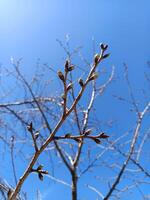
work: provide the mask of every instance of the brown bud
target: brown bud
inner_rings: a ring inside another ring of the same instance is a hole
[[[68,66],[68,71],[72,71],[74,68],[74,66],[72,64],[69,68]]]
[[[89,135],[93,132],[92,131],[91,129],[87,129],[84,133],[85,135]]]
[[[99,139],[96,138],[92,139],[98,144],[102,143],[101,142]]]
[[[109,136],[104,133],[100,133],[99,138],[105,139],[109,137]]]
[[[100,45],[101,49],[105,51],[106,49],[107,51],[108,45],[101,43]]]
[[[57,72],[59,78],[63,81],[65,80],[63,73],[60,71]]]
[[[100,59],[100,55],[98,54],[97,53],[94,57],[94,63],[97,64],[98,64]]]
[[[68,71],[69,66],[69,62],[70,61],[66,60],[65,65],[65,70]]]
[[[67,87],[67,91],[68,91],[73,88],[73,84],[71,82]]]
[[[38,138],[40,134],[39,131],[36,131],[34,135],[35,139],[39,139]]]
[[[84,85],[83,80],[80,78],[78,82],[79,82],[80,86],[83,87]]]
[[[7,191],[7,195],[8,199],[10,199],[13,193],[13,190],[9,188],[8,193]]]
[[[90,78],[89,77],[89,81],[96,80],[98,77],[98,73],[94,72]]]
[[[43,166],[44,165],[39,165],[37,169],[37,171],[38,171],[42,170]]]
[[[28,131],[31,132],[33,131],[33,127],[32,122],[27,126]]]
[[[103,59],[105,59],[105,58],[109,57],[110,54],[109,53],[104,55],[103,54]]]
[[[41,181],[43,181],[43,177],[42,173],[38,173],[38,176]]]
[[[70,138],[71,134],[70,133],[66,133],[68,134],[65,134],[65,138]]]

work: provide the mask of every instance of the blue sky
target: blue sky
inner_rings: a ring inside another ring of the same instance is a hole
[[[139,91],[142,88],[146,87],[144,77],[144,72],[146,69],[150,54],[149,42],[150,28],[150,11],[149,13],[150,4],[150,0],[128,0],[124,1],[114,0],[58,0],[31,0],[15,0],[11,1],[7,0],[2,0],[0,3],[0,63],[4,66],[10,67],[10,58],[13,57],[16,59],[23,58],[23,69],[28,75],[28,72],[34,70],[35,64],[40,57],[41,63],[47,63],[57,69],[63,64],[65,55],[63,49],[61,48],[56,40],[65,41],[66,35],[70,35],[70,42],[71,48],[73,48],[81,45],[83,48],[83,54],[90,62],[92,57],[92,41],[94,37],[96,49],[97,50],[100,42],[108,43],[111,56],[105,64],[110,69],[113,64],[116,69],[116,76],[123,85],[115,83],[109,91],[103,98],[108,105],[107,110],[104,110],[104,119],[113,118],[119,118],[122,125],[118,125],[118,131],[126,130],[128,126],[134,125],[127,122],[127,127],[123,124],[124,120],[128,115],[128,113],[125,106],[114,104],[116,106],[109,106],[109,95],[115,94],[127,95],[127,90],[125,84],[122,80],[123,75],[123,62],[127,63],[129,70],[129,75],[135,91],[135,95],[140,98]],[[60,195],[64,190],[64,186],[49,185],[51,187],[53,196],[59,190],[58,197],[55,195],[55,200],[60,199]],[[116,111],[119,106],[120,110],[123,114],[119,115]],[[64,200],[68,200],[70,198],[65,196]],[[45,196],[44,200],[48,200],[49,198]],[[101,109],[103,110],[103,105],[101,105]]]

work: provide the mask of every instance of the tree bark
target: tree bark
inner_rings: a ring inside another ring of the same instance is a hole
[[[76,172],[72,172],[72,200],[77,200],[77,177]]]

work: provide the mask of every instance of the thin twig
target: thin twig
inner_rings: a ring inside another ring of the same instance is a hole
[[[102,200],[104,197],[104,196],[99,190],[92,186],[88,184],[87,183],[87,187],[98,194],[98,195]]]
[[[139,135],[140,130],[142,123],[143,118],[149,109],[150,105],[150,101],[145,107],[143,111],[140,113],[139,111],[140,115],[138,115],[138,120],[133,136],[130,148],[129,153],[126,160],[124,162],[120,171],[119,172],[117,177],[116,178],[109,191],[106,195],[104,199],[104,200],[108,200],[111,195],[116,188],[116,187],[119,183],[122,176],[125,170],[125,169],[127,166],[134,151],[135,145],[137,141],[137,139]]]
[[[10,147],[11,153],[11,159],[13,171],[15,183],[17,186],[17,178],[15,165],[14,158],[14,139],[15,139],[13,135],[11,138],[11,143]]]

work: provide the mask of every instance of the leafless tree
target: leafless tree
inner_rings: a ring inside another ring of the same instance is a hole
[[[111,130],[111,125],[112,121],[106,123],[109,127],[108,133],[103,130],[100,124],[101,117],[97,117],[96,103],[97,99],[101,98],[107,87],[112,81],[114,77],[114,67],[102,84],[98,75],[105,77],[100,66],[109,55],[107,52],[108,45],[100,44],[100,52],[94,55],[91,64],[84,58],[84,62],[87,68],[80,67],[73,63],[73,55],[79,52],[79,47],[71,53],[60,41],[60,44],[64,49],[67,55],[63,70],[57,72],[47,64],[43,65],[37,64],[37,68],[34,76],[32,78],[32,72],[26,76],[21,69],[21,59],[17,61],[12,60],[12,70],[4,69],[8,79],[1,78],[2,87],[1,92],[2,100],[0,105],[1,111],[1,124],[2,132],[0,136],[4,151],[2,155],[8,151],[10,154],[10,161],[11,165],[7,166],[7,170],[13,169],[11,174],[14,179],[10,184],[4,182],[5,178],[2,176],[1,187],[2,198],[11,200],[22,199],[28,199],[28,191],[24,191],[22,188],[25,182],[31,177],[33,173],[37,174],[39,179],[42,180],[46,178],[69,187],[72,194],[72,200],[79,200],[78,189],[79,180],[87,173],[92,170],[96,185],[86,184],[85,187],[98,195],[98,199],[120,199],[123,193],[134,189],[138,190],[143,199],[148,198],[142,192],[139,186],[143,184],[148,185],[150,175],[147,169],[143,165],[143,161],[140,160],[141,155],[146,152],[145,148],[149,135],[149,130],[144,130],[142,137],[140,134],[145,117],[148,115],[150,104],[148,100],[144,108],[140,109],[134,96],[128,76],[127,68],[125,65],[125,79],[128,87],[131,100],[128,100],[120,96],[113,96],[118,100],[128,103],[132,106],[137,118],[134,128],[115,137]],[[55,177],[54,172],[57,165],[65,166],[71,177],[71,184],[64,179]],[[105,178],[98,173],[104,166],[110,173],[109,177]],[[58,90],[52,93],[51,88],[54,83],[57,86]],[[8,91],[6,81],[14,82]],[[41,199],[40,194],[40,188],[37,188],[37,199]],[[23,166],[24,170],[20,170],[19,163],[26,162]],[[101,190],[99,184],[105,186],[107,191]],[[53,83],[52,78],[53,75],[59,79]],[[46,160],[50,160],[49,164],[40,164]],[[124,182],[122,180],[129,180]]]

